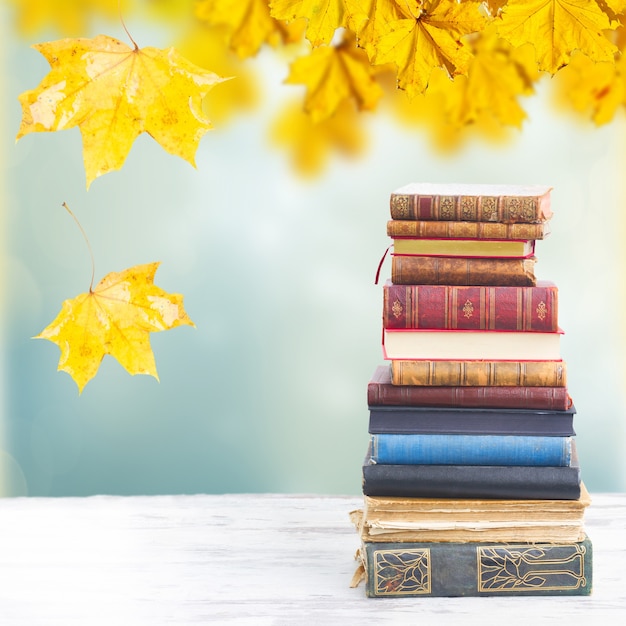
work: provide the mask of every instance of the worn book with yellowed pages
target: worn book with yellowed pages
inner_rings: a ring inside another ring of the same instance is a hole
[[[377,542],[446,541],[451,542],[474,541],[506,542],[511,541],[545,541],[549,538],[554,541],[581,541],[584,536],[584,514],[591,501],[588,491],[581,482],[581,495],[577,500],[493,499],[459,499],[384,497],[364,496],[364,508],[350,512],[350,517],[365,541]]]

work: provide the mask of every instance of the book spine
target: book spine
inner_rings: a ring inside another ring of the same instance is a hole
[[[536,280],[534,273],[535,257],[523,258],[475,258],[453,257],[434,257],[392,254],[392,283],[397,284],[462,285],[510,286],[535,286]]]
[[[543,361],[478,361],[392,360],[391,365],[391,383],[396,385],[437,386],[467,386],[471,387],[490,386],[553,387],[566,387],[566,364],[563,360]]]
[[[360,555],[365,571],[365,587],[367,597],[521,596],[526,595],[589,595],[592,590],[593,550],[591,541],[586,535],[581,542],[519,542],[509,543],[467,542],[459,543],[427,542],[381,543],[363,542]]]
[[[436,434],[371,434],[371,462],[386,464],[468,465],[519,466],[569,466],[571,459],[571,437],[547,436]]]
[[[383,329],[496,330],[554,332],[558,331],[558,289],[554,284],[531,287],[434,285],[399,285],[388,282],[383,286]]]
[[[550,233],[548,222],[532,224],[517,223],[513,224],[507,224],[495,222],[426,221],[422,220],[401,220],[397,219],[387,221],[387,234],[391,237],[442,238],[502,239],[507,240],[542,240]]]
[[[370,405],[368,431],[372,434],[388,433],[393,434],[435,434],[439,433],[477,435],[575,436],[572,411],[519,410],[474,408],[463,408],[380,406]]]
[[[456,221],[514,223],[539,223],[545,221],[545,215],[549,214],[549,196],[456,196],[404,194],[392,193],[390,197],[390,215],[393,220]]]
[[[573,465],[563,467],[549,466],[508,466],[397,464],[375,464],[365,463],[362,468],[362,486],[363,494],[369,496],[416,498],[440,498],[535,499],[576,500],[580,498],[580,468]]]
[[[444,407],[524,408],[542,410],[566,410],[571,407],[572,401],[566,387],[527,387],[515,386],[506,387],[490,386],[474,387],[394,385],[371,381],[367,388],[367,400],[369,405]]]

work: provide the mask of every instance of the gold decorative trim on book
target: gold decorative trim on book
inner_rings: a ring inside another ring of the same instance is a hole
[[[478,590],[483,592],[545,590],[574,590],[585,586],[584,555],[586,551],[585,546],[575,544],[557,545],[547,547],[527,546],[489,546],[477,548],[478,570]]]
[[[374,566],[375,588],[377,595],[413,595],[420,594],[429,595],[431,591],[431,565],[430,550],[426,548],[411,550],[375,550],[374,555]]]

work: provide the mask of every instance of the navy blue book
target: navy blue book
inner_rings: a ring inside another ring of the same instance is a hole
[[[370,407],[369,432],[373,434],[384,433],[421,434],[438,433],[484,435],[575,436],[573,421],[576,411],[573,406],[567,410],[545,410],[490,408],[464,408],[416,407],[380,405]]]
[[[472,465],[515,466],[570,466],[573,437],[498,435],[430,434],[385,434],[370,434],[371,454],[372,462],[382,464]]]
[[[572,457],[570,465],[561,467],[539,466],[446,465],[404,464],[383,464],[373,462],[369,448],[362,469],[362,488],[364,495],[371,496],[445,498],[552,499],[577,500],[581,493],[581,478],[575,443],[572,443]]]

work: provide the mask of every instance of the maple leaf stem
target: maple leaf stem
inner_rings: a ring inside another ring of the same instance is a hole
[[[66,202],[63,202],[62,205],[74,220],[81,232],[85,240],[90,254],[92,270],[89,291],[91,294],[93,291],[93,285],[95,277],[95,262],[93,253],[91,245],[89,240],[82,226],[77,218],[74,214],[70,209]]]
[[[138,45],[133,38],[128,29],[123,18],[123,15],[121,5],[121,0],[118,0],[118,10],[119,18],[123,28],[134,47],[135,51],[140,50]]]

